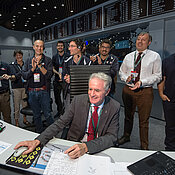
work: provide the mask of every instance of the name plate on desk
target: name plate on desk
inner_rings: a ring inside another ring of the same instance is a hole
[[[6,165],[7,164],[19,167],[24,168],[26,169],[30,167],[36,158],[40,155],[42,148],[41,146],[38,146],[34,151],[26,155],[23,155],[16,157],[14,155],[13,153],[6,161]]]

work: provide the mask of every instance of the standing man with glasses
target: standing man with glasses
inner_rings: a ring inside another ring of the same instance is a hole
[[[51,115],[50,96],[50,92],[51,78],[53,74],[53,67],[51,58],[47,57],[43,54],[44,48],[44,42],[41,40],[36,40],[34,43],[33,48],[35,52],[33,56],[32,57],[27,59],[24,65],[24,69],[22,73],[24,79],[27,80],[27,87],[28,95],[29,99],[28,100],[30,105],[33,112],[34,119],[34,123],[36,127],[36,132],[40,133],[44,130],[42,121],[41,116],[41,109],[44,114],[48,126],[54,122],[54,121]]]
[[[90,60],[91,60],[93,65],[111,65],[111,69],[110,73],[112,80],[112,85],[110,93],[110,96],[113,96],[115,92],[115,85],[117,81],[117,72],[119,68],[118,59],[117,57],[111,54],[110,53],[112,46],[112,42],[110,40],[106,39],[105,39],[101,41],[99,45],[99,52],[98,54],[94,56],[90,56]]]
[[[62,77],[63,69],[64,60],[69,56],[64,50],[64,42],[62,41],[58,41],[57,44],[57,54],[54,55],[52,59],[53,67],[53,71],[55,74],[55,78],[53,82],[54,93],[55,101],[55,102],[57,106],[57,115],[56,113],[55,117],[58,117],[64,113],[63,104],[62,99],[63,101],[63,97],[61,99],[61,92],[63,96],[63,85],[64,86]]]
[[[161,80],[161,59],[158,53],[148,49],[148,47],[151,43],[152,37],[149,33],[145,32],[141,32],[138,36],[136,42],[136,51],[131,52],[131,53],[126,55],[120,68],[119,74],[121,79],[126,83],[123,89],[122,97],[123,99],[125,112],[124,133],[122,137],[118,141],[120,145],[130,141],[130,136],[132,131],[133,125],[134,114],[137,106],[138,110],[139,121],[140,137],[140,144],[141,149],[148,150],[148,138],[149,118],[152,106],[153,98],[153,87],[152,89],[153,84]]]
[[[69,44],[69,48],[70,54],[71,56],[64,60],[63,74],[65,82],[66,82],[66,86],[65,90],[66,88],[64,95],[66,99],[65,106],[66,104],[67,108],[70,103],[69,98],[70,100],[69,84],[70,86],[70,65],[89,65],[90,63],[89,57],[88,59],[84,54],[83,56],[82,51],[84,42],[83,41],[79,39],[74,39],[76,40],[72,40]]]

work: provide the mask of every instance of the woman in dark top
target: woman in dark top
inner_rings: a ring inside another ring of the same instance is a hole
[[[16,59],[14,63],[13,61],[10,65],[12,74],[13,74],[12,85],[13,98],[14,104],[14,114],[16,126],[19,126],[20,109],[20,105],[22,102],[22,106],[23,108],[27,106],[27,99],[26,101],[27,95],[25,91],[25,81],[22,77],[22,68],[24,63],[23,60],[23,52],[21,50],[17,50],[15,51],[14,52],[14,56]],[[30,124],[27,120],[25,114],[23,117],[23,123],[27,125],[31,125]]]

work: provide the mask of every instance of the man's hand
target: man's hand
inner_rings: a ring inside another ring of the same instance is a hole
[[[167,101],[170,102],[170,99],[165,95],[163,94],[160,96],[163,101]]]
[[[70,82],[70,75],[66,74],[64,77],[64,80],[67,81],[65,82],[69,84]]]
[[[11,77],[10,75],[4,74],[2,76],[3,79],[9,80]]]
[[[98,64],[102,64],[101,58],[97,55],[98,63]]]
[[[62,81],[62,74],[55,70],[57,69],[53,68],[53,72],[59,76],[60,80],[58,81]]]
[[[24,146],[28,147],[28,151],[27,149],[24,153],[23,151],[23,155],[27,154],[33,151],[40,143],[40,141],[38,140],[33,140],[31,141],[27,141],[19,142],[14,148],[14,149],[18,149],[19,147]]]
[[[94,62],[96,61],[96,55],[94,56],[90,56],[90,60]]]
[[[85,143],[81,143],[83,144],[77,144],[71,147],[64,152],[64,153],[69,155],[72,159],[74,159],[78,158],[83,155],[88,151],[88,149]]]
[[[130,75],[130,77],[129,75],[126,81],[126,83],[128,83],[132,80],[133,76],[134,75]]]
[[[128,87],[132,90],[135,90],[139,88],[140,88],[140,87],[142,83],[143,82],[139,81],[132,87]]]
[[[32,61],[32,69],[31,69],[33,73],[34,71],[35,70],[37,65],[37,61],[36,58],[33,58]]]
[[[12,80],[15,80],[16,79],[15,75],[11,75],[4,74],[2,75],[2,79],[10,80],[8,79]]]

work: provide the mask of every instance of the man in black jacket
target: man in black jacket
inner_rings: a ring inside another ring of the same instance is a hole
[[[109,95],[112,97],[114,96],[115,90],[115,85],[117,81],[117,72],[119,68],[118,59],[117,57],[111,54],[110,53],[110,52],[112,48],[112,42],[110,40],[106,39],[102,40],[99,44],[99,52],[98,54],[94,56],[90,56],[90,58],[92,62],[91,64],[96,65],[111,65],[110,73],[112,80],[112,85],[111,90]]]
[[[36,40],[34,43],[33,48],[35,52],[34,56],[30,58],[29,57],[25,63],[24,68],[24,69],[22,73],[24,79],[27,80],[27,87],[29,99],[29,103],[33,112],[34,118],[34,122],[36,126],[36,132],[40,133],[44,130],[41,118],[41,110],[42,110],[46,119],[48,125],[52,124],[54,121],[51,115],[50,98],[50,90],[51,78],[53,74],[53,69],[52,62],[51,58],[47,57],[43,54],[44,46],[44,42],[41,40]]]
[[[63,95],[63,88],[64,84],[63,84],[64,82],[62,80],[63,64],[66,57],[70,57],[69,56],[64,50],[64,42],[62,41],[58,41],[57,44],[57,52],[52,58],[53,67],[53,71],[55,74],[55,78],[53,82],[54,93],[55,101],[55,102],[57,106],[57,112],[56,116],[58,116],[58,117],[63,114],[63,101],[62,103],[63,96],[61,100],[61,92]]]

